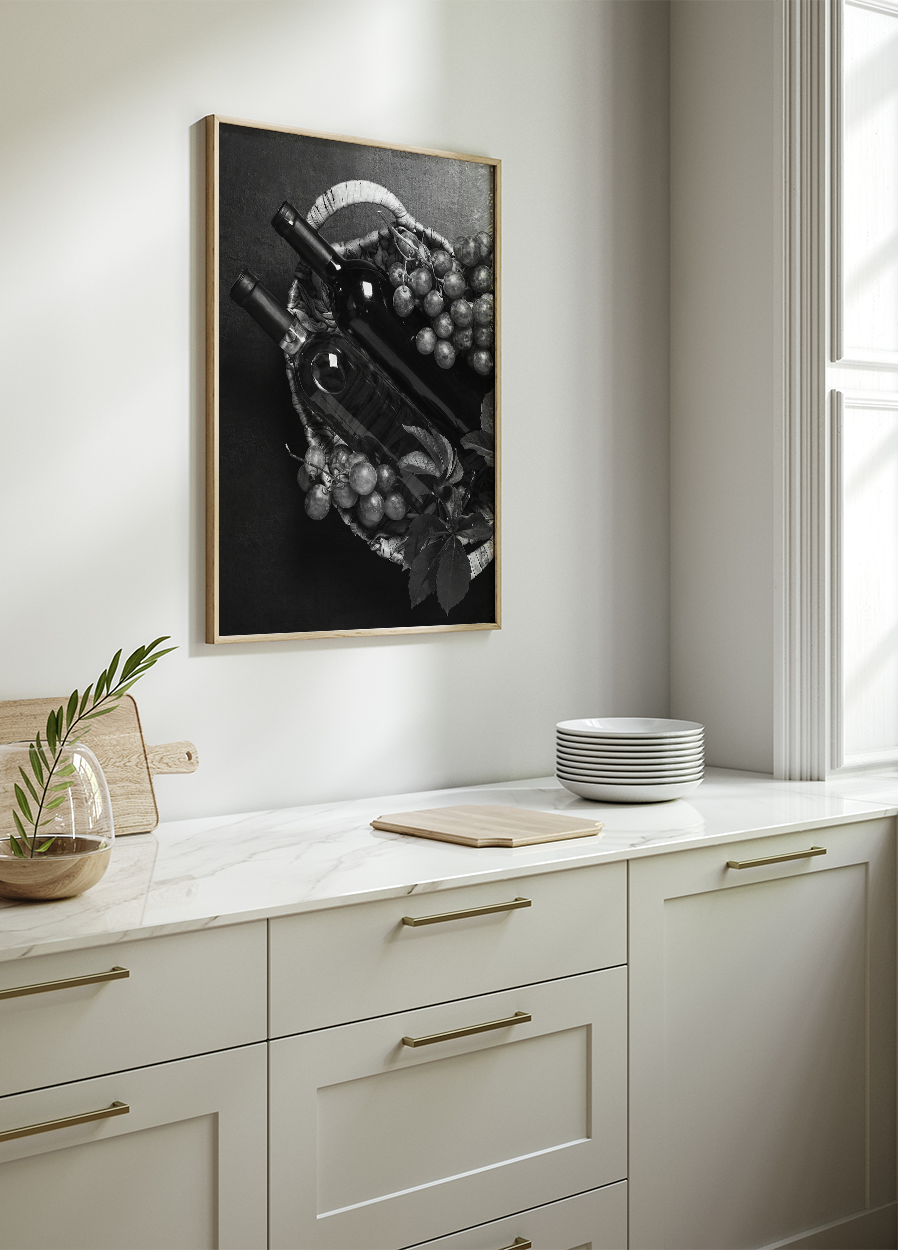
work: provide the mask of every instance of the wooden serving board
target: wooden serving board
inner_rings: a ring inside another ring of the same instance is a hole
[[[198,752],[191,742],[170,743],[159,746],[148,746],[144,741],[136,703],[130,695],[126,695],[114,711],[89,723],[93,727],[83,740],[96,756],[103,770],[109,788],[116,836],[149,832],[158,825],[159,819],[152,780],[153,775],[165,773],[190,773],[198,768]],[[0,743],[32,741],[38,731],[44,734],[48,713],[66,703],[66,697],[0,702]]]
[[[571,838],[595,836],[603,829],[603,822],[572,817],[561,813],[545,812],[500,805],[460,805],[381,816],[370,822],[374,829],[457,843],[474,847],[516,847]]]

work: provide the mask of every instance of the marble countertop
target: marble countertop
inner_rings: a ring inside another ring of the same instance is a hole
[[[184,931],[445,888],[733,841],[750,836],[807,830],[898,813],[898,775],[844,779],[824,783],[780,782],[759,774],[708,769],[702,785],[685,800],[653,804],[604,804],[576,798],[552,777],[168,823],[151,833],[117,839],[110,868],[101,883],[79,898],[41,903],[0,902],[0,960]],[[465,847],[372,830],[370,820],[384,813],[460,803],[492,803],[591,816],[606,822],[601,836],[511,849]]]

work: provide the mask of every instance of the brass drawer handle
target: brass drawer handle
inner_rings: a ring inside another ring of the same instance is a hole
[[[0,1000],[104,982],[129,978],[131,972],[124,967],[116,966],[106,972],[27,985],[10,989],[0,990]]]
[[[514,910],[532,906],[532,900],[516,896],[514,900],[504,903],[484,906],[444,913],[420,917],[403,916],[401,921],[403,925],[414,927],[501,912]]]
[[[529,1013],[518,1011],[509,1017],[481,1024],[418,1037],[405,1036],[401,1039],[403,1045],[414,1048],[435,1043],[464,1037],[479,1033],[509,1027],[531,1021],[532,1017]]]
[[[523,1238],[516,1237],[514,1241],[510,1246],[502,1248],[502,1250],[532,1250],[532,1241]]]
[[[127,1114],[131,1111],[128,1104],[116,1101],[107,1108],[30,1125],[0,1133],[0,1142],[8,1141],[19,1138]]]
[[[733,869],[742,869],[768,865],[783,862],[827,854],[826,848],[813,846],[807,850],[741,861],[727,861],[727,867]]]

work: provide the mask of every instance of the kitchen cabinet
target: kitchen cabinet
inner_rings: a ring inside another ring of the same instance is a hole
[[[791,1244],[812,1230],[844,1221],[838,1231],[800,1244],[843,1247],[895,1245],[895,840],[893,819],[878,820],[637,859],[630,863],[630,1247],[695,1250]]]
[[[160,889],[160,910],[125,934],[86,927],[66,937],[64,910],[0,909],[0,978],[0,1249],[272,1247],[276,1250],[523,1250],[647,1250],[895,1246],[895,810],[820,798],[772,781],[766,825],[757,795],[744,810],[758,821],[734,837],[708,803],[707,833],[700,827],[700,804],[605,810],[609,836],[588,848],[567,843],[501,853],[357,834],[362,866],[342,815],[334,816],[332,849],[316,812],[298,852],[300,820],[269,813],[270,849],[248,818],[211,824],[193,849],[182,825],[172,837],[172,882]],[[662,843],[666,812],[684,821],[679,843]],[[71,1117],[77,1121],[20,1137],[21,1129]],[[328,857],[348,878],[340,889],[326,878]],[[538,807],[541,789],[517,800]],[[164,828],[154,871],[165,862]],[[171,902],[184,880],[184,903]]]
[[[10,1250],[180,1250],[218,1247],[222,1250],[260,1250],[267,1245],[267,1046],[265,1042],[265,922],[18,960],[0,965],[0,1036],[3,1040],[2,1088],[20,1090],[0,1098],[0,1248]],[[130,976],[101,979],[113,969]]]
[[[414,1243],[623,1179],[626,1174],[626,968],[615,968],[273,1041],[271,1045],[271,1246],[277,1248],[385,1250]],[[415,1047],[402,1042],[423,1038],[429,1043]],[[498,1021],[502,1027],[473,1032]]]

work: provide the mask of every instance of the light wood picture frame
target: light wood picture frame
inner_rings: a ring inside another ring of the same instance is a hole
[[[423,149],[212,116],[206,118],[206,395],[206,640],[211,643],[500,629],[500,162],[493,158]]]

